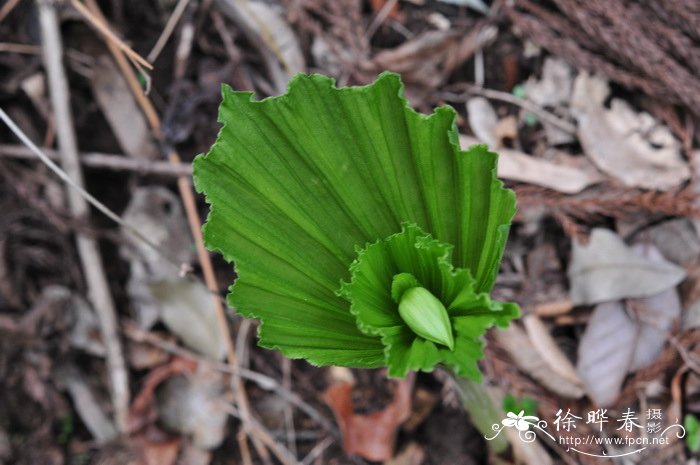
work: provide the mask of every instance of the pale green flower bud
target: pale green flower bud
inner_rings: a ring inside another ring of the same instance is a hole
[[[415,334],[433,342],[446,346],[451,350],[454,350],[454,337],[448,313],[443,304],[433,294],[423,287],[414,287],[405,291],[402,295],[399,304],[399,313],[402,319]]]

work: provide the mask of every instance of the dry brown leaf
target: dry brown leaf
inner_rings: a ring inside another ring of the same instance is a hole
[[[568,115],[568,108],[573,86],[573,69],[564,61],[558,58],[548,57],[544,62],[541,80],[531,77],[524,85],[527,99],[532,101],[539,106],[548,108],[560,115]],[[557,145],[569,143],[575,140],[573,135],[545,121],[541,121],[545,130],[545,134],[550,145]]]
[[[545,325],[536,315],[530,314],[521,319],[532,344],[546,363],[557,373],[576,385],[581,385],[582,383],[575,368],[567,356],[563,353]]]
[[[668,338],[668,334],[674,323],[681,315],[681,308],[678,293],[674,287],[649,297],[628,300],[628,309],[620,302],[606,302],[596,306],[579,344],[577,369],[587,388],[588,393],[597,404],[603,406],[611,405],[618,396],[627,373],[633,372],[654,362],[661,352]],[[661,260],[660,254],[652,248],[647,253],[652,260]]]
[[[385,409],[364,415],[355,414],[352,398],[352,385],[348,383],[330,385],[323,393],[323,400],[330,406],[333,411],[343,435],[343,447],[346,453],[359,455],[366,459],[374,461],[381,461],[388,460],[393,456],[397,431],[401,424],[407,420],[411,413],[411,394],[414,377],[410,376],[404,379],[394,381],[396,386],[393,400]]]
[[[683,280],[686,274],[683,269],[659,257],[655,259],[641,255],[626,245],[618,235],[607,229],[597,228],[592,231],[588,244],[584,246],[574,240],[571,261],[568,273],[571,287],[570,292],[571,300],[578,305],[588,305],[628,298],[650,296],[675,286]]]
[[[491,42],[497,34],[497,29],[492,26],[486,26],[470,32],[460,29],[429,31],[419,34],[393,49],[381,51],[374,56],[370,62],[363,65],[365,71],[375,73],[386,70],[394,71],[402,74],[402,79],[408,90],[413,90],[417,93],[433,89],[440,85],[453,70],[474,54],[476,50]]]
[[[578,137],[584,151],[601,170],[623,182],[627,186],[666,191],[678,186],[690,177],[690,170],[687,163],[682,159],[680,152],[681,147],[668,128],[659,124],[647,113],[636,113],[626,102],[619,99],[613,99],[610,108],[606,108],[605,103],[609,93],[608,83],[604,79],[581,72],[576,79],[571,104],[572,113],[578,122]]]
[[[502,178],[537,185],[568,194],[578,193],[587,187],[602,181],[603,177],[597,173],[539,159],[518,151],[510,149],[499,149],[498,176]],[[460,134],[460,143],[463,148],[482,142],[474,138]]]
[[[518,367],[551,391],[563,397],[570,398],[581,398],[584,394],[583,387],[579,384],[573,383],[553,370],[542,358],[539,353],[533,346],[525,332],[516,325],[512,324],[508,328],[494,332],[499,344],[508,353]]]
[[[275,89],[275,93],[281,94],[285,92],[288,80],[295,74],[299,72],[305,72],[306,66],[305,59],[296,35],[286,20],[279,4],[255,0],[215,0],[216,6],[237,25],[253,46],[257,48],[267,68],[270,80]]]
[[[167,364],[154,369],[148,374],[142,383],[141,391],[135,396],[130,409],[130,431],[134,431],[139,430],[154,420],[156,415],[155,408],[154,396],[156,388],[164,381],[173,376],[180,374],[193,374],[197,367],[197,363],[191,360],[176,357]]]
[[[97,63],[90,77],[90,84],[97,103],[110,126],[114,135],[123,151],[132,158],[153,159],[158,156],[158,150],[146,119],[131,92],[125,79],[109,56],[103,55],[97,58]]]

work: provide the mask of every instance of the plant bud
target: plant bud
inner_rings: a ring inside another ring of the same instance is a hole
[[[442,303],[431,293],[426,289],[422,287],[414,287],[405,291],[401,297],[399,304],[399,314],[403,320],[415,334],[433,342],[446,346],[452,351],[454,348],[454,338],[452,328],[447,311]]]

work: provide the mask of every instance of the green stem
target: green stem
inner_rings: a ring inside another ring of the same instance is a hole
[[[469,414],[474,425],[482,435],[492,437],[495,433],[491,425],[500,423],[504,415],[502,409],[497,406],[489,394],[488,389],[483,382],[479,383],[453,375],[454,382],[458,388],[463,405],[465,409]],[[494,453],[499,454],[505,452],[509,447],[509,443],[506,435],[499,435],[492,440],[487,441],[489,446]]]

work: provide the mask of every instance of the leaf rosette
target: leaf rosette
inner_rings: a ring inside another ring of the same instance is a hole
[[[299,75],[291,80],[287,94],[257,101],[250,92],[236,92],[224,86],[219,120],[224,124],[212,149],[193,162],[196,188],[205,194],[211,210],[203,231],[206,245],[234,264],[238,276],[227,299],[243,316],[260,319],[259,345],[320,365],[338,365],[365,368],[387,366],[390,376],[402,376],[411,370],[430,370],[440,362],[462,376],[480,378],[476,362],[483,355],[481,338],[488,326],[505,325],[519,313],[516,304],[495,302],[489,299],[515,208],[515,197],[495,176],[497,155],[478,145],[462,152],[458,146],[454,109],[440,106],[431,116],[420,114],[409,108],[399,76],[384,72],[373,84],[362,87],[336,88],[332,79],[318,75]]]

